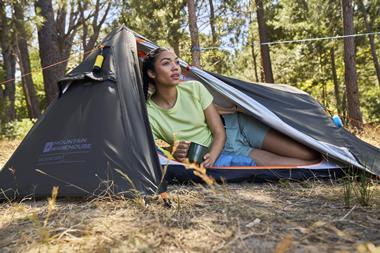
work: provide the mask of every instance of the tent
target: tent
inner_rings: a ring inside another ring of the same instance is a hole
[[[27,196],[42,197],[51,195],[52,186],[59,186],[59,196],[90,196],[102,194],[108,191],[115,193],[133,194],[138,193],[145,195],[159,193],[166,191],[166,186],[162,178],[161,168],[156,153],[155,148],[148,121],[141,80],[136,48],[136,41],[134,35],[124,27],[111,33],[104,39],[102,51],[104,62],[99,74],[93,74],[93,66],[100,49],[92,53],[78,66],[59,82],[60,93],[58,98],[50,105],[44,114],[32,128],[0,172],[1,199]]]
[[[145,195],[166,192],[166,179],[170,181],[199,181],[191,169],[187,169],[185,164],[170,160],[161,154],[157,154],[149,125],[142,89],[138,57],[157,47],[154,43],[123,26],[110,34],[102,41],[102,47],[92,53],[77,67],[58,83],[59,97],[47,110],[30,131],[0,172],[0,187],[2,191],[2,199],[14,196],[49,196],[53,186],[60,186],[60,196],[91,196],[110,190],[114,193],[138,192]],[[248,114],[271,127],[320,152],[324,159],[320,163],[294,167],[285,166],[271,167],[212,167],[207,169],[207,173],[218,180],[236,181],[249,180],[269,180],[282,178],[303,179],[313,177],[334,177],[342,173],[342,168],[355,167],[376,175],[380,175],[380,150],[360,140],[342,128],[336,127],[320,105],[307,94],[297,89],[284,85],[250,83],[204,71],[180,61],[185,79],[193,79],[201,81],[217,99],[225,99],[236,104]],[[105,60],[99,73],[92,70],[98,54],[103,55]]]
[[[305,92],[287,85],[277,84],[251,83],[218,74],[208,72],[196,67],[192,66],[181,60],[180,62],[183,74],[185,79],[197,80],[203,83],[214,96],[214,100],[227,101],[235,104],[247,114],[259,120],[272,128],[321,153],[323,158],[318,164],[313,164],[297,166],[280,166],[272,167],[260,166],[246,167],[236,166],[208,168],[207,173],[217,179],[227,181],[255,180],[260,181],[275,180],[280,178],[297,179],[306,179],[312,177],[336,177],[342,175],[347,168],[358,168],[374,175],[380,176],[380,150],[356,137],[342,127],[336,125],[330,116],[318,102]],[[186,165],[173,161],[169,161],[165,156],[159,155],[162,166],[168,163],[168,178],[182,181],[191,180],[200,181],[197,177],[193,175],[192,171],[185,169]],[[140,57],[158,46],[141,35],[135,33]]]

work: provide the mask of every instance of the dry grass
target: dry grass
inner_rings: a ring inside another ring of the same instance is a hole
[[[358,136],[359,137],[363,140],[371,144],[380,148],[380,124],[371,124],[369,125],[365,125],[364,128],[363,132],[359,133]]]
[[[59,200],[51,213],[46,226],[41,225],[48,214],[48,205],[46,201],[15,203],[3,203],[0,209],[2,215],[0,219],[0,247],[3,252],[142,252],[150,251],[177,252],[272,252],[283,238],[290,238],[291,252],[301,252],[352,251],[360,244],[371,242],[375,245],[380,245],[379,228],[380,224],[379,197],[370,208],[355,207],[346,209],[341,199],[341,185],[313,182],[304,183],[268,184],[246,184],[221,186],[211,189],[200,186],[172,186],[170,190],[174,208],[164,208],[161,202],[153,199],[144,206],[135,201],[119,199],[97,199],[85,202]]]
[[[378,184],[375,197],[370,207],[363,207],[355,203],[353,207],[346,208],[343,199],[343,186],[337,182],[295,182],[281,181],[275,184],[240,184],[218,185],[212,188],[199,185],[193,186],[170,185],[170,190],[173,207],[169,209],[164,207],[159,199],[150,199],[144,207],[139,200],[104,198],[88,200],[77,200],[37,201],[28,201],[17,203],[1,203],[0,208],[0,252],[214,252],[379,252],[372,249],[380,244],[380,190]],[[0,166],[5,162],[18,144],[18,141],[0,141]],[[366,131],[365,137],[379,147],[379,128],[373,128],[375,132]]]
[[[0,167],[5,164],[5,163],[9,158],[12,154],[15,149],[16,149],[20,142],[19,140],[1,140],[0,138]]]

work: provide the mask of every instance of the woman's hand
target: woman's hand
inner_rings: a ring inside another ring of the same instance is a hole
[[[201,166],[206,167],[208,167],[213,166],[213,165],[218,157],[219,156],[212,155],[211,153],[207,153],[203,158],[204,160],[201,164]]]
[[[173,156],[176,160],[180,162],[184,162],[187,157],[189,147],[191,142],[189,141],[180,141],[174,145],[175,150],[174,151]]]

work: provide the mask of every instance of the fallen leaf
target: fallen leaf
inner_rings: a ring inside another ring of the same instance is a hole
[[[293,244],[293,239],[292,235],[288,234],[290,235],[286,235],[277,245],[275,249],[275,253],[285,253],[289,251],[292,248]]]

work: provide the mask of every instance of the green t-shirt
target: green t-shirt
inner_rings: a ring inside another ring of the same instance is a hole
[[[174,141],[173,134],[175,134],[175,140],[180,141],[191,141],[208,146],[212,143],[213,137],[205,119],[204,111],[212,102],[213,98],[207,89],[198,81],[188,81],[177,85],[177,99],[175,105],[169,109],[162,108],[149,98],[147,102],[147,106],[150,124],[153,134],[155,139],[161,139],[172,145]]]

